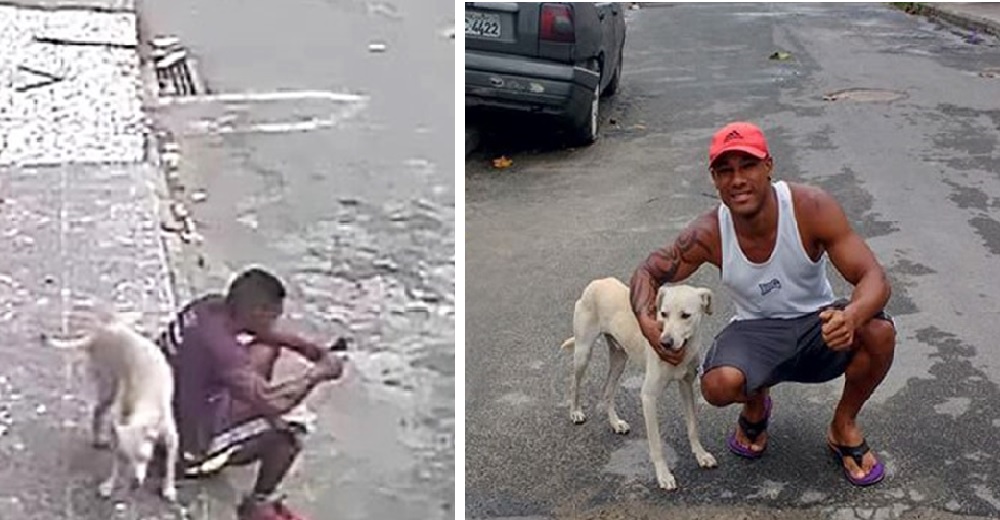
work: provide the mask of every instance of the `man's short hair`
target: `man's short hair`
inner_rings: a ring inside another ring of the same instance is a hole
[[[251,268],[244,271],[231,281],[227,290],[226,299],[227,304],[234,308],[245,309],[262,305],[277,305],[282,303],[287,294],[285,287],[279,278],[267,271],[260,268]]]

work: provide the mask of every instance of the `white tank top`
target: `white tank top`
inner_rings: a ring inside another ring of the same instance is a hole
[[[747,259],[738,242],[729,209],[723,204],[719,204],[718,217],[720,228],[722,252],[722,283],[728,290],[735,304],[737,314],[731,319],[736,320],[767,318],[793,318],[815,311],[821,306],[834,301],[833,291],[826,275],[827,256],[824,252],[818,262],[813,262],[803,246],[794,212],[790,189],[783,180],[772,184],[777,196],[778,208],[778,231],[774,248],[769,259],[762,263],[754,263]]]

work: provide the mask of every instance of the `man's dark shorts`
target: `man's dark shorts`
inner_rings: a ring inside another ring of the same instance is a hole
[[[732,366],[742,371],[745,377],[745,395],[750,395],[763,387],[768,387],[782,382],[821,383],[835,379],[843,374],[853,355],[851,351],[835,351],[830,349],[822,338],[820,310],[797,318],[740,320],[732,322],[716,335],[713,345],[707,353],[702,366],[703,373],[720,366]],[[872,318],[885,320],[894,325],[892,317],[883,311]],[[842,308],[846,301],[839,300],[835,304]]]

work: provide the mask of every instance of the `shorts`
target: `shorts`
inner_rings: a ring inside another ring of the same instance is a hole
[[[242,449],[249,445],[252,441],[265,434],[279,430],[278,426],[272,421],[262,417],[256,417],[233,425],[221,430],[213,436],[205,453],[199,456],[188,453],[182,454],[182,473],[185,478],[199,478],[215,475],[229,465],[231,461],[239,455]],[[309,430],[309,426],[304,423],[288,421],[281,430],[289,434],[293,442],[300,446],[301,439]]]
[[[822,338],[820,310],[799,317],[786,319],[758,319],[733,321],[718,333],[702,364],[702,373],[721,366],[730,366],[739,369],[745,376],[745,395],[751,395],[762,388],[769,387],[782,382],[823,383],[843,375],[853,356],[853,351],[832,351]],[[894,324],[890,315],[882,310],[872,319],[882,319]],[[832,305],[842,309],[847,300],[839,300]]]

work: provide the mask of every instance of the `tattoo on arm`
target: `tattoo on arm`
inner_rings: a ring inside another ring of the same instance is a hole
[[[659,286],[665,283],[674,283],[685,277],[689,273],[680,273],[681,267],[686,264],[690,265],[699,265],[703,260],[696,254],[699,247],[702,251],[701,257],[705,256],[711,251],[706,242],[699,234],[698,229],[689,227],[683,231],[673,243],[650,254],[634,275],[630,284],[632,297],[631,301],[633,312],[650,314],[655,312],[654,305],[655,295]]]

